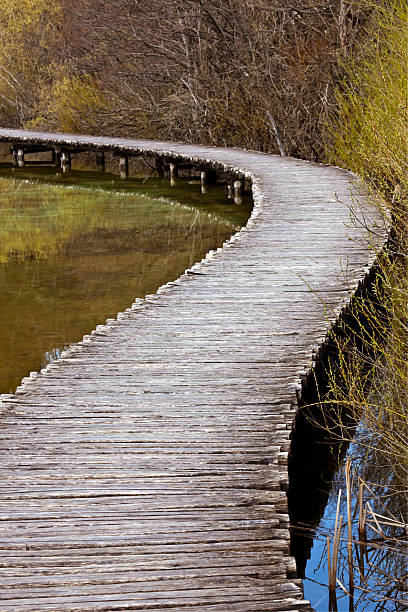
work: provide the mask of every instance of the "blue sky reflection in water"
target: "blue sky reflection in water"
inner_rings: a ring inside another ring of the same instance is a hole
[[[364,443],[368,441],[367,432],[360,425],[356,432],[355,442],[350,445],[348,454],[356,471],[352,477],[352,494],[351,501],[353,544],[354,584],[354,612],[402,612],[407,609],[408,600],[406,590],[406,580],[408,573],[406,539],[403,526],[406,509],[403,497],[393,483],[391,474],[385,465],[381,466],[381,457],[372,456],[371,452],[364,450]],[[349,587],[349,578],[347,558],[347,520],[346,487],[343,467],[337,475],[323,516],[320,522],[309,560],[306,567],[306,578],[304,582],[305,598],[309,600],[316,612],[327,612],[329,608],[328,587],[328,560],[326,538],[330,538],[331,552],[333,556],[333,541],[338,495],[341,488],[341,499],[339,516],[343,516],[337,577],[347,591]],[[369,514],[367,523],[371,523],[373,528],[367,528],[367,556],[362,563],[364,580],[360,579],[358,556],[361,550],[355,543],[359,541],[358,526],[358,517],[359,513],[357,500],[358,476],[364,481],[363,492],[363,507],[368,501],[377,518],[375,519]],[[336,594],[337,598],[338,612],[349,612],[349,596],[337,583]],[[386,538],[379,537],[377,527],[377,519]],[[378,470],[381,470],[384,485],[378,485],[379,479]],[[392,525],[394,518],[400,519]]]

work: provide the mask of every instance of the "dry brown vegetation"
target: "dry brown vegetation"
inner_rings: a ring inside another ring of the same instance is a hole
[[[0,111],[0,124],[24,127],[40,127],[53,130],[141,136],[240,146],[279,153],[279,146],[286,154],[320,160],[323,152],[321,131],[333,102],[333,77],[338,71],[338,60],[346,54],[358,36],[369,13],[343,0],[163,0],[118,0],[114,3],[103,0],[84,0],[80,3],[69,0],[22,0],[18,11],[11,0],[7,0],[9,16],[0,20],[0,31],[6,33],[6,44],[0,52],[0,94],[6,99],[13,83],[25,96],[13,96]]]

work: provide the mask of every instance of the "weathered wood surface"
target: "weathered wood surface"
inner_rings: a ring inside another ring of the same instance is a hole
[[[51,610],[137,610],[264,611],[308,610],[289,550],[289,525],[286,494],[289,436],[294,415],[300,373],[310,365],[312,352],[324,339],[327,329],[371,262],[362,227],[350,224],[350,175],[342,170],[260,153],[188,145],[0,130],[0,140],[71,144],[92,148],[169,154],[175,159],[192,160],[234,169],[253,180],[255,208],[247,227],[185,274],[99,328],[38,375],[24,381],[15,396],[4,397],[1,416],[0,611]],[[366,210],[366,222],[372,223],[376,213]]]

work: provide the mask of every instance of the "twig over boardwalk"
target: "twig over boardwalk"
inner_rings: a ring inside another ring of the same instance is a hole
[[[338,313],[370,260],[360,227],[349,228],[350,175],[342,170],[260,153],[177,144],[20,132],[0,130],[1,140],[61,143],[86,147],[159,153],[233,169],[253,179],[255,210],[247,227],[183,276],[97,330],[36,376],[24,381],[15,396],[4,398],[1,420],[0,610],[136,610],[265,611],[308,610],[289,550],[289,524],[286,495],[289,436],[295,411],[300,372],[309,366],[312,350],[322,342],[329,324],[324,304]]]

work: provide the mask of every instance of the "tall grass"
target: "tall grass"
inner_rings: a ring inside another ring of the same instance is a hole
[[[344,76],[336,91],[337,107],[336,115],[332,119],[329,129],[331,136],[327,154],[330,161],[346,166],[385,191],[393,189],[398,183],[406,193],[408,182],[407,142],[408,132],[408,33],[407,6],[405,0],[382,0],[384,2],[367,4],[366,10],[371,9],[372,15],[363,40],[354,50],[352,57],[343,64]]]
[[[408,523],[408,341],[408,155],[408,16],[406,0],[386,0],[372,5],[361,0],[371,17],[366,29],[364,40],[355,47],[353,55],[344,61],[342,82],[337,86],[337,111],[330,119],[327,155],[330,162],[350,168],[362,178],[372,195],[373,205],[380,205],[391,221],[391,233],[387,248],[377,255],[376,275],[371,287],[371,299],[356,298],[352,307],[353,333],[343,333],[338,341],[339,355],[329,368],[329,392],[324,400],[334,406],[332,420],[327,426],[336,431],[343,440],[352,440],[357,427],[352,453],[356,466],[364,464],[364,477],[369,478],[368,486],[373,492],[372,505],[397,518],[403,525]],[[387,584],[394,595],[401,583],[401,574],[390,578]],[[384,576],[378,568],[378,584],[385,584]],[[383,603],[379,609],[391,609]],[[392,580],[398,588],[391,589]],[[384,586],[384,603],[387,597]]]
[[[372,329],[371,333],[365,333],[359,349],[353,336],[343,341],[340,352],[340,364],[331,373],[331,392],[338,404],[345,406],[358,420],[362,419],[373,445],[381,449],[390,469],[399,474],[401,483],[408,481],[407,449],[408,445],[408,277],[407,273],[408,135],[408,14],[406,0],[384,0],[378,4],[365,4],[365,8],[372,11],[365,38],[344,65],[344,78],[337,88],[338,109],[328,128],[330,134],[328,152],[329,161],[348,167],[361,177],[373,195],[373,200],[379,201],[392,221],[392,234],[388,250],[379,256],[376,280],[373,287],[373,302],[369,305],[362,300],[356,302],[353,316],[360,321],[362,330]]]

